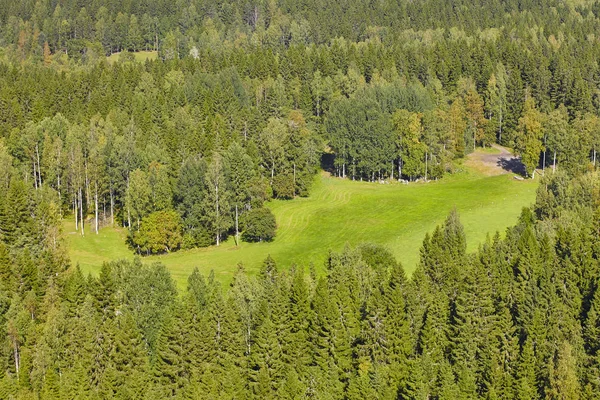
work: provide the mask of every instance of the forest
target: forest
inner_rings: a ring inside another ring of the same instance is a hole
[[[302,0],[168,1],[158,0],[0,1],[0,399],[318,398],[323,399],[600,399],[600,178],[596,163],[600,133],[600,4],[592,1],[524,0],[473,2],[432,0],[363,2]],[[237,272],[227,287],[213,275],[190,270],[186,289],[179,290],[164,265],[144,263],[145,256],[219,245],[230,237],[237,243],[277,240],[277,221],[267,204],[274,199],[292,201],[309,195],[316,176],[323,171],[341,180],[425,185],[453,174],[471,152],[497,144],[513,149],[524,165],[523,178],[540,181],[535,203],[524,208],[515,226],[489,236],[476,252],[467,252],[466,234],[456,211],[422,240],[418,268],[409,276],[387,248],[368,243],[330,252],[323,268],[307,265],[280,265],[268,255],[258,274],[247,273],[243,262],[230,268]],[[123,227],[136,260],[106,262],[98,274],[85,276],[69,259],[63,228],[67,220],[83,235],[97,234],[103,227]],[[136,57],[143,51],[154,56],[142,63]]]

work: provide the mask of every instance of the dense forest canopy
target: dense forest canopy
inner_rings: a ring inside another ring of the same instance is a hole
[[[599,325],[599,174],[589,173],[573,180],[560,171],[540,185],[536,204],[524,210],[517,225],[507,231],[505,240],[496,234],[474,254],[466,254],[466,238],[456,212],[423,241],[420,264],[410,280],[406,278],[401,265],[381,246],[366,245],[328,255],[325,277],[299,266],[282,271],[270,256],[265,260],[259,276],[249,277],[240,264],[230,288],[222,288],[212,275],[204,276],[196,270],[189,276],[187,290],[179,295],[168,273],[162,264],[144,265],[139,261],[105,263],[98,277],[84,277],[78,267],[65,270],[66,264],[43,236],[26,236],[32,252],[21,253],[19,262],[10,262],[15,242],[1,243],[0,252],[3,344],[0,389],[3,398],[156,398],[333,398],[348,399],[495,398],[520,399],[555,398],[595,398],[599,391],[598,378],[600,371],[598,337]]]
[[[528,1],[287,1],[21,1],[0,0],[0,399],[140,398],[499,399],[600,399],[600,305],[599,276],[600,182],[595,159],[600,142],[600,6],[598,2]],[[220,244],[223,240],[268,241],[277,237],[277,222],[265,202],[307,196],[320,168],[342,179],[374,181],[431,181],[454,172],[461,159],[477,148],[496,144],[511,147],[522,159],[528,179],[545,170],[535,204],[523,210],[517,225],[467,254],[465,232],[455,211],[423,241],[419,266],[410,279],[386,249],[368,244],[329,254],[322,277],[310,265],[280,266],[268,256],[258,276],[248,276],[241,262],[230,288],[222,288],[215,276],[190,271],[187,289],[179,293],[164,265],[119,261],[104,264],[98,276],[86,276],[68,260],[62,229],[65,220],[89,235],[106,226],[124,226],[131,249],[142,255]],[[137,62],[140,51],[151,52],[157,59]]]

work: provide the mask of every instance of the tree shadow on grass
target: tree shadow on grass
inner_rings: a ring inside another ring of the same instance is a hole
[[[503,157],[498,159],[497,165],[506,171],[518,174],[524,177],[526,176],[526,170],[524,165],[521,161],[520,158],[516,157],[508,158]]]
[[[324,153],[321,157],[321,168],[325,171],[327,171],[334,175],[335,172],[335,167],[334,165],[335,155],[330,153]]]

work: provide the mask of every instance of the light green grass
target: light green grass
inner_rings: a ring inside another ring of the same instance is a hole
[[[420,246],[426,233],[442,222],[454,206],[459,212],[467,235],[469,251],[474,251],[489,233],[502,232],[515,223],[522,207],[530,205],[535,197],[536,182],[514,180],[511,175],[486,177],[470,172],[462,172],[436,182],[403,184],[386,184],[357,182],[321,175],[316,179],[310,197],[284,201],[276,200],[268,204],[276,216],[278,227],[276,239],[269,243],[243,243],[237,248],[232,239],[219,246],[177,252],[161,256],[143,257],[144,262],[160,261],[166,265],[181,288],[185,287],[186,279],[196,265],[205,275],[214,269],[216,277],[224,283],[229,283],[238,263],[242,262],[248,272],[255,273],[269,253],[283,269],[295,263],[306,267],[312,263],[321,272],[329,249],[339,251],[347,244],[352,246],[365,242],[379,243],[389,248],[410,274],[417,264]],[[65,227],[72,261],[79,264],[85,272],[97,273],[102,262],[120,258],[132,258],[133,254],[125,245],[125,229],[103,228],[98,236],[87,231],[85,238],[74,232],[73,221],[65,221]]]
[[[157,59],[158,55],[158,52],[154,51],[139,51],[137,52],[133,52],[136,61],[139,62],[144,62],[147,60],[153,60]],[[120,52],[116,53],[114,53],[107,57],[107,61],[112,64],[113,63],[119,61]]]
[[[483,148],[479,148],[478,147],[477,152],[485,154],[500,154],[501,152],[498,148],[492,147],[485,147]]]

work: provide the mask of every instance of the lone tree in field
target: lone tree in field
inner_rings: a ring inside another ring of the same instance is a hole
[[[181,218],[176,211],[171,210],[169,211],[158,211],[151,214],[146,217],[141,224],[139,231],[135,232],[133,238],[133,242],[143,252],[148,254],[168,252],[178,249],[182,241],[182,227]]]
[[[525,103],[524,108],[523,115],[519,120],[515,150],[521,157],[522,161],[526,168],[527,175],[535,179],[535,170],[539,162],[540,155],[544,148],[542,141],[543,135],[542,115],[536,108],[533,98],[528,98]]]
[[[274,238],[276,230],[276,220],[270,209],[266,208],[251,209],[245,216],[244,221],[244,231],[242,236],[244,240],[250,242],[269,241]]]

